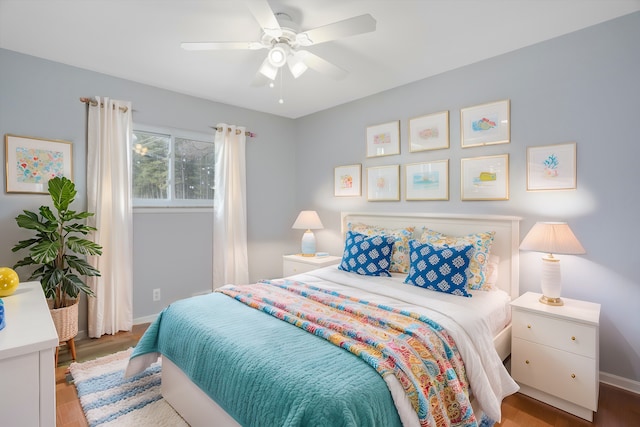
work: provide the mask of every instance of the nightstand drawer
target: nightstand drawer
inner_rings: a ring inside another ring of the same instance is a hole
[[[309,272],[319,268],[337,264],[341,261],[341,257],[328,255],[324,256],[305,257],[300,255],[285,255],[283,258],[283,277],[286,277]]]
[[[592,358],[595,358],[597,349],[596,345],[597,335],[596,327],[576,322],[558,319],[519,310],[513,310],[513,326],[512,333],[515,338],[521,338],[535,343],[539,343],[559,349]]]
[[[283,264],[283,276],[286,277],[311,271],[317,268],[316,266],[304,263],[292,261],[289,261]]]
[[[547,392],[552,395],[592,410],[597,410],[597,375],[596,360],[576,354],[570,353],[517,338],[513,338],[512,345],[511,374],[516,381]]]

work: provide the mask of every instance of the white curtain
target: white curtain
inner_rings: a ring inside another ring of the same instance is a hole
[[[221,123],[217,125],[215,140],[215,179],[213,244],[213,287],[217,288],[226,284],[249,284],[247,246],[246,178],[246,166],[245,151],[246,141],[245,128]]]
[[[103,255],[96,257],[90,257],[89,261],[101,272],[101,277],[89,277],[87,283],[95,293],[95,297],[88,297],[88,332],[90,337],[99,337],[105,334],[114,334],[119,331],[131,331],[133,320],[133,300],[132,219],[129,139],[132,131],[131,102],[96,97],[97,105],[89,105],[88,123],[87,176],[87,196],[88,210],[96,215],[89,218],[88,223],[98,229],[93,236],[95,242],[103,246]]]

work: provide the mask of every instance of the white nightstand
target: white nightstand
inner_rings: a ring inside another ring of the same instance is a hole
[[[304,273],[326,266],[337,264],[341,261],[341,257],[328,255],[326,256],[317,256],[309,257],[298,255],[283,255],[283,277]]]
[[[600,304],[562,298],[564,306],[553,306],[542,304],[538,300],[542,294],[527,292],[512,302],[512,343],[511,370],[512,376],[521,386],[520,392],[590,421],[593,419],[593,411],[597,411],[599,387],[599,326]]]

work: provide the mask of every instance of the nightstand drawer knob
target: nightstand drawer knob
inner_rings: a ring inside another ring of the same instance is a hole
[[[572,341],[575,341],[576,339],[575,335],[574,337],[573,335],[571,338]]]
[[[531,329],[531,325],[529,323],[527,326],[528,329]]]
[[[530,361],[529,360],[525,360],[526,365],[527,364],[530,364]]]
[[[575,374],[571,374],[571,378],[575,379],[576,377],[576,375]]]

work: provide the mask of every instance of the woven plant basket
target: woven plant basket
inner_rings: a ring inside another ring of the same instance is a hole
[[[75,300],[73,304],[69,306],[57,309],[52,309],[53,302],[52,300],[48,300],[50,311],[59,339],[59,343],[65,342],[75,337],[78,333],[78,305],[79,300]]]

